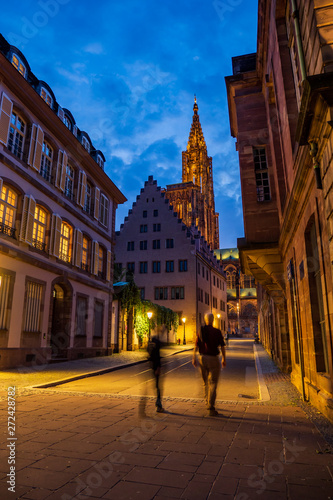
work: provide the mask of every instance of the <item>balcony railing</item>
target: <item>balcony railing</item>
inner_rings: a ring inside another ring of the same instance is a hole
[[[82,262],[81,265],[81,269],[86,272],[89,272],[89,264],[86,264]]]
[[[16,238],[15,234],[16,230],[15,228],[3,223],[4,222],[0,222],[0,233],[2,233],[6,235],[16,239]]]
[[[46,252],[46,245],[45,243],[40,241],[36,239],[33,239],[32,242],[32,246],[33,246],[37,249],[41,251]]]
[[[59,259],[67,263],[71,263],[71,259],[70,255],[69,255],[65,253],[60,253],[59,255]]]

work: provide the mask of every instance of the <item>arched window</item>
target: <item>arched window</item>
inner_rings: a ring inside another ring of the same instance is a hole
[[[61,227],[60,241],[60,245],[59,258],[64,261],[66,262],[70,262],[71,260],[71,251],[72,233],[72,229],[70,225],[65,222],[62,222]]]
[[[65,190],[64,189],[65,196],[73,200],[74,196],[74,177],[75,173],[74,169],[71,165],[67,164],[66,171]]]
[[[230,268],[226,270],[227,280],[227,289],[235,289],[236,287],[236,271],[234,268]]]
[[[26,123],[17,113],[13,111],[12,113],[10,126],[9,133],[8,145],[8,149],[19,158],[22,159],[23,153],[24,142],[26,127]]]
[[[89,271],[89,253],[90,241],[88,237],[87,236],[83,236],[82,245],[82,257],[81,268],[85,271]]]
[[[0,232],[8,235],[14,237],[15,235],[15,225],[17,206],[18,199],[18,195],[9,186],[3,185],[1,190],[0,203]]]
[[[25,77],[26,73],[26,68],[19,57],[15,54],[13,54],[12,57],[12,63],[15,68],[19,71],[21,75]]]
[[[52,168],[53,150],[47,142],[43,142],[42,152],[41,165],[40,173],[44,179],[45,179],[50,182],[51,180]]]
[[[46,241],[45,243],[47,224],[47,213],[40,205],[36,205],[34,217],[33,230],[32,245],[40,250],[45,251],[46,247]]]

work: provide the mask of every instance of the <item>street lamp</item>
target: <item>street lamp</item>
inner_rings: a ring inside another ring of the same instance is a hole
[[[149,342],[150,340],[151,330],[151,326],[150,321],[152,317],[153,313],[150,311],[147,312],[149,327]]]
[[[184,317],[183,316],[182,321],[184,325],[184,334],[183,341],[183,345],[186,345],[186,341],[185,330],[185,326],[186,318]]]

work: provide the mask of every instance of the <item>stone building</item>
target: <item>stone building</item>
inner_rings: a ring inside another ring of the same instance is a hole
[[[188,227],[193,226],[197,227],[212,249],[219,249],[219,228],[218,213],[215,212],[215,207],[213,183],[212,158],[208,156],[207,149],[198,113],[198,105],[195,97],[193,111],[194,111],[187,148],[182,154],[182,183],[173,184],[166,187],[167,196],[178,216]]]
[[[227,319],[226,304],[227,297],[225,276],[213,252],[203,237],[195,227],[187,227],[178,216],[167,197],[168,193],[162,191],[151,175],[141,191],[116,235],[116,263],[133,274],[135,282],[141,291],[141,297],[171,309],[179,314],[180,324],[177,337],[188,342],[193,342],[207,312],[213,312],[216,319],[216,325],[225,331]],[[186,318],[185,329],[182,322],[182,318]]]
[[[227,301],[228,323],[227,331],[231,334],[239,334],[243,336],[253,337],[258,333],[257,293],[257,288],[253,276],[249,276],[242,273],[239,258],[239,253],[237,248],[214,250],[215,257],[222,263],[223,270],[226,276],[227,288]]]
[[[117,205],[127,200],[104,171],[104,154],[95,149],[87,133],[79,129],[70,111],[60,107],[50,86],[35,76],[23,54],[0,36],[0,297],[0,368],[30,364],[37,364],[59,359],[68,359],[107,354],[110,343],[115,214]]]
[[[252,274],[262,286],[259,301],[259,332],[263,343],[282,369],[291,372],[291,379],[306,400],[311,401],[333,421],[332,316],[333,312],[332,293],[333,219],[333,167],[332,156],[333,146],[332,119],[333,91],[333,8],[330,2],[285,0],[259,1],[257,53],[233,58],[233,75],[226,78],[231,129],[239,155],[245,231],[245,238],[238,241],[242,270],[245,274]]]

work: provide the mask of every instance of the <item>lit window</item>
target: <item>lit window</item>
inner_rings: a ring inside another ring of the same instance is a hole
[[[33,232],[32,243],[35,247],[45,252],[45,241],[47,221],[47,212],[41,207],[37,205],[35,209],[33,228]]]
[[[17,113],[13,112],[11,118],[8,143],[8,149],[15,155],[22,160],[25,132],[26,127],[25,123],[22,119]]]
[[[42,153],[41,166],[40,173],[44,179],[45,179],[50,182],[51,180],[52,167],[52,163],[53,151],[49,144],[45,142],[43,142]]]
[[[17,55],[13,54],[12,59],[12,63],[17,70],[21,73],[21,75],[25,77],[26,71],[26,69],[24,65],[21,61]]]
[[[103,279],[105,279],[105,250],[100,246],[99,245],[98,264],[98,276]]]
[[[89,239],[85,236],[83,236],[82,245],[82,257],[81,268],[85,271],[89,271],[89,260],[88,262],[89,254]]]
[[[53,100],[49,92],[43,87],[41,89],[41,94],[40,94],[43,100],[47,103],[49,107],[52,107],[53,101]]]
[[[100,197],[100,222],[105,226],[107,226],[108,222],[108,213],[109,201],[107,197],[105,195],[101,194]]]
[[[59,258],[64,261],[66,262],[70,262],[71,258],[71,240],[72,232],[71,228],[67,223],[63,222],[62,223],[61,228],[60,243],[60,247]]]
[[[86,150],[90,153],[90,146],[89,142],[85,136],[82,136],[82,144]]]
[[[74,168],[69,165],[67,165],[66,170],[65,190],[64,192],[66,197],[70,198],[72,201],[74,197]]]
[[[14,236],[15,231],[14,227],[15,223],[17,206],[17,194],[10,188],[4,185],[3,185],[1,193],[0,204],[0,232],[7,234],[10,236]]]
[[[91,214],[92,206],[92,185],[88,182],[87,181],[86,187],[85,198],[84,207],[84,211],[88,213],[89,214]]]

